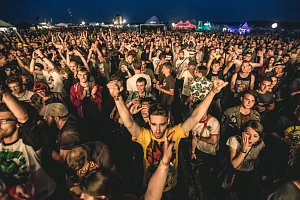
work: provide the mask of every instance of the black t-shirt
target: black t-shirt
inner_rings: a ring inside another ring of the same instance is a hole
[[[116,72],[116,74],[119,78],[120,76],[120,78],[123,82],[123,86],[126,87],[126,82],[129,77],[127,72],[122,72],[119,68]],[[134,76],[134,71],[133,70],[128,68],[128,69],[132,76],[133,74]]]
[[[35,119],[31,118],[30,119],[25,122],[26,123],[21,124],[19,131],[19,137],[23,139],[23,143],[27,145],[32,146],[34,150],[37,150],[41,148],[42,146],[42,132],[43,134],[42,126],[37,125],[37,121]]]
[[[223,71],[223,69],[220,69],[215,75],[212,71],[211,69],[210,71],[206,77],[210,80],[212,81],[220,79],[218,80],[224,80]],[[222,96],[222,91],[224,90],[222,90],[214,96],[214,99],[217,99],[222,98],[223,94]]]
[[[163,53],[166,55],[166,60],[170,61],[168,62],[173,62],[173,53],[170,51],[166,52]]]
[[[79,143],[79,133],[77,125],[78,123],[75,117],[71,115],[70,114],[62,129],[60,129],[57,140],[56,141],[56,149],[59,150],[59,149],[64,150],[71,150],[75,145]]]
[[[175,80],[172,75],[170,75],[164,79],[163,82],[162,88],[166,90],[175,89]],[[174,94],[173,96],[162,92],[161,95],[161,101],[162,105],[166,106],[172,104],[174,100]]]
[[[242,92],[247,90],[250,89],[251,81],[251,75],[253,74],[249,73],[247,77],[244,78],[240,76],[240,73],[237,73],[237,77],[236,80],[235,85],[234,89],[235,88],[237,92],[235,93],[242,93]]]
[[[224,70],[219,70],[216,74],[211,71],[213,70],[210,70],[210,71],[207,75],[206,77],[210,80],[213,81],[217,79],[224,80],[223,71]]]
[[[274,94],[270,92],[266,92],[265,94],[262,94],[256,91],[257,99],[257,104],[260,106],[266,106],[275,102],[275,96]]]

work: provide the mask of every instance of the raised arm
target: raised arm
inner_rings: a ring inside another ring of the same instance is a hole
[[[221,80],[215,80],[214,83],[214,87],[208,94],[205,98],[194,110],[192,114],[187,120],[183,122],[182,127],[181,127],[184,133],[186,133],[190,131],[201,119],[203,116],[207,111],[213,98],[215,95],[216,94],[221,91],[221,89],[227,85],[228,83]]]
[[[229,61],[231,62],[226,62],[225,67],[223,70],[223,75],[226,75],[233,65],[233,62]]]
[[[233,94],[234,93],[236,92],[235,85],[237,77],[237,73],[236,73],[232,75],[230,86],[230,90]]]
[[[23,44],[25,44],[26,43],[22,37],[17,30],[16,33],[20,39]]]
[[[59,54],[62,59],[66,64],[69,68],[69,65],[67,65],[67,61],[65,56],[63,54],[63,49],[58,49]]]
[[[90,70],[87,62],[83,55],[79,52],[81,51],[75,50],[73,51],[75,56],[79,56],[84,65],[87,69],[90,73]]]
[[[41,51],[40,49],[36,50],[35,52],[42,60],[43,61],[47,64],[50,69],[56,70],[56,68],[53,62],[52,62],[46,57],[44,55]]]
[[[138,137],[140,134],[140,129],[139,125],[135,122],[131,114],[120,95],[120,93],[118,85],[113,81],[112,81],[107,84],[108,90],[109,88],[110,93],[114,100],[117,108],[120,115],[120,117],[124,123],[125,126],[133,137]]]
[[[10,92],[7,92],[3,91],[0,87],[0,102],[2,102],[6,104],[6,105],[9,109],[14,115],[17,119],[17,121],[21,123],[25,123],[29,118],[29,116],[26,110],[22,105]]]
[[[185,64],[181,71],[181,72],[178,77],[179,80],[183,78],[183,75],[188,68],[186,64]]]
[[[60,48],[60,47],[56,42],[54,38],[54,34],[51,33],[51,40],[52,44],[56,47],[54,48]]]
[[[262,67],[263,65],[264,59],[263,58],[263,54],[261,50],[259,52],[258,50],[257,56],[260,58],[258,63],[250,63],[250,65],[254,68],[258,67]]]
[[[210,72],[210,70],[213,60],[215,59],[216,54],[215,53],[211,53],[210,56],[209,61],[208,61],[206,66],[208,70],[207,74],[208,73]]]
[[[33,51],[32,58],[32,59],[30,63],[29,71],[32,73],[36,74],[43,75],[42,71],[36,70],[35,71],[35,66],[36,60],[38,57],[36,53],[34,52]]]

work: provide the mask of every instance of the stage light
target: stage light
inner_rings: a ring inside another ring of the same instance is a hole
[[[278,24],[277,23],[273,23],[271,27],[274,29],[278,27]]]

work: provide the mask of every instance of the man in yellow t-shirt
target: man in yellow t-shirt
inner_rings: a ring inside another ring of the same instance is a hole
[[[161,161],[163,154],[164,138],[156,138],[153,133],[151,129],[141,128],[140,130],[140,134],[137,138],[133,137],[132,140],[138,142],[142,146],[144,154],[144,183],[147,184],[153,174]],[[164,131],[169,134],[174,133],[172,140],[174,143],[174,147],[172,151],[173,153],[170,163],[169,170],[164,191],[167,191],[176,186],[177,180],[178,172],[177,174],[178,160],[178,148],[181,138],[185,138],[188,137],[188,132],[184,133],[181,127],[182,123],[171,128],[168,128]],[[163,110],[164,108],[160,106],[154,106],[154,109],[158,109],[168,114],[167,110]]]
[[[144,177],[145,183],[147,183],[159,164],[169,166],[169,171],[164,191],[165,193],[175,187],[177,182],[178,152],[178,146],[181,138],[188,137],[188,134],[195,124],[198,123],[206,112],[215,94],[228,84],[221,80],[216,80],[214,83],[215,86],[201,103],[196,107],[191,116],[182,123],[171,128],[167,128],[168,124],[168,111],[160,105],[156,105],[150,108],[149,112],[150,120],[150,129],[140,127],[134,120],[120,95],[118,85],[112,81],[107,84],[109,90],[112,97],[114,98],[117,109],[124,124],[132,136],[132,139],[141,144],[144,152],[144,162],[145,172]],[[166,163],[162,160],[164,137],[165,134],[169,135],[175,133],[171,139],[174,143],[173,155],[170,162]]]

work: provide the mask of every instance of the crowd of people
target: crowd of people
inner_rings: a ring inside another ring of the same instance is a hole
[[[140,33],[133,30],[86,28],[71,28],[0,33],[0,199],[145,199],[149,200],[164,199],[168,200],[179,199],[241,199],[300,199],[300,44],[299,39],[278,34],[239,34],[220,32],[187,32],[150,30]]]

